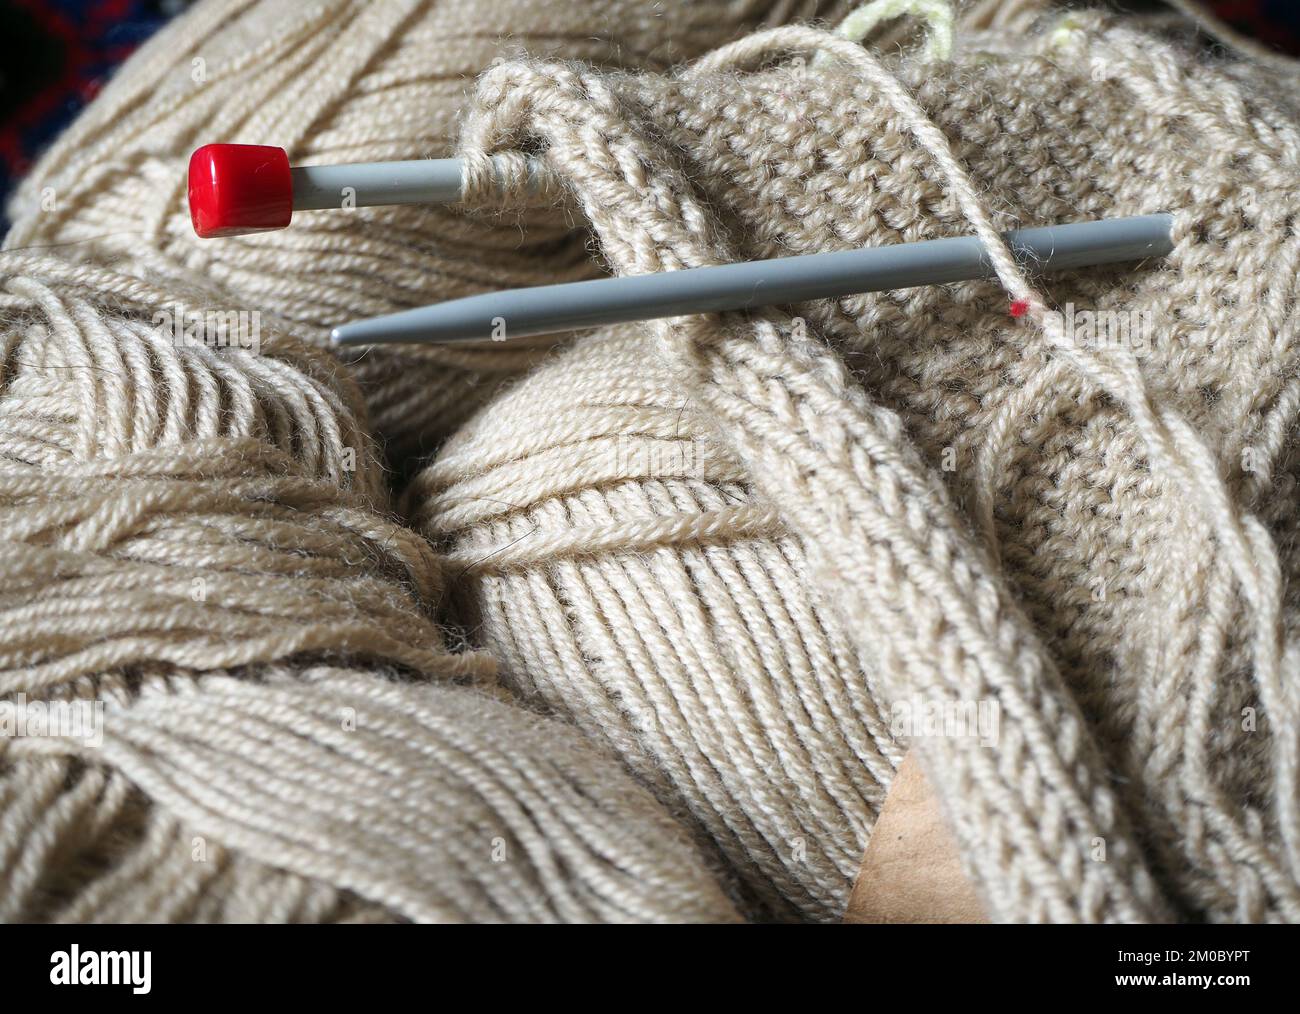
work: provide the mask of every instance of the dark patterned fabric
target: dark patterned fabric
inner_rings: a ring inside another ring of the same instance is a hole
[[[1300,4],[1293,0],[1215,0],[1206,4],[1217,16],[1233,27],[1274,47],[1290,54],[1300,56]]]
[[[144,40],[187,4],[173,0],[0,0],[0,201],[37,155],[96,93],[113,70]]]

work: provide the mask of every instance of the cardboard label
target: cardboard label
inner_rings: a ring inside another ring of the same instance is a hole
[[[844,916],[845,923],[987,923],[981,902],[961,869],[956,844],[914,753],[909,751],[896,773],[864,854],[862,864]]]

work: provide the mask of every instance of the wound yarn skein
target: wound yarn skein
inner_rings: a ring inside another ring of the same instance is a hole
[[[211,291],[166,289],[130,276],[46,255],[0,255],[0,702],[14,722],[0,742],[0,919],[18,921],[724,921],[737,918],[730,902],[681,829],[651,797],[565,725],[519,709],[496,683],[490,657],[449,651],[433,615],[445,588],[446,573],[425,540],[394,520],[357,389],[332,357],[273,327],[260,328],[258,347],[244,347],[251,321],[220,348]],[[81,736],[26,724],[32,715],[77,707],[94,709]],[[155,319],[156,307],[192,306],[186,339]]]

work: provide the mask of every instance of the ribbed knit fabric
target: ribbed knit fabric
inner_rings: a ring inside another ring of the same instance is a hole
[[[1208,62],[1189,49],[1092,14],[1047,17],[1032,33],[960,33],[952,58],[888,57],[801,27],[759,33],[672,75],[615,75],[552,62],[509,62],[485,74],[462,139],[469,155],[521,148],[540,153],[590,220],[611,269],[629,274],[977,232],[993,252],[999,280],[824,301],[798,308],[663,321],[588,337],[472,420],[412,485],[408,510],[465,570],[456,587],[466,624],[502,662],[507,680],[612,746],[767,898],[813,918],[837,918],[900,744],[879,733],[906,700],[995,702],[1002,718],[995,745],[942,735],[914,740],[992,919],[1007,920],[1300,919],[1296,602],[1297,524],[1296,200],[1295,79],[1261,66]],[[1029,279],[1010,259],[995,232],[1022,225],[1173,211],[1176,249],[1167,259]],[[1140,313],[1128,344],[1102,349],[1063,322],[1075,310]]]

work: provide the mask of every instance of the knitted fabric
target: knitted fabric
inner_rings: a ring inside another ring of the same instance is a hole
[[[974,233],[990,248],[999,280],[827,300],[795,308],[669,320],[589,336],[470,421],[409,490],[409,511],[429,534],[450,544],[463,622],[502,663],[506,680],[618,751],[770,903],[812,918],[837,918],[902,742],[890,740],[890,716],[908,699],[996,703],[1002,719],[995,745],[943,735],[912,740],[957,834],[964,864],[994,920],[1300,919],[1296,601],[1296,384],[1295,81],[1264,67],[1205,60],[1185,48],[1093,15],[1068,14],[1024,35],[965,33],[950,61],[879,55],[804,27],[753,35],[669,76],[613,74],[547,61],[512,61],[485,74],[462,138],[467,156],[522,149],[540,154],[592,224],[611,269],[627,274]],[[1176,250],[1164,260],[1028,278],[995,234],[1020,225],[1172,211]],[[1070,308],[1129,312],[1152,324],[1148,342],[1106,346],[1066,328]],[[808,70],[819,50],[832,65]]]

